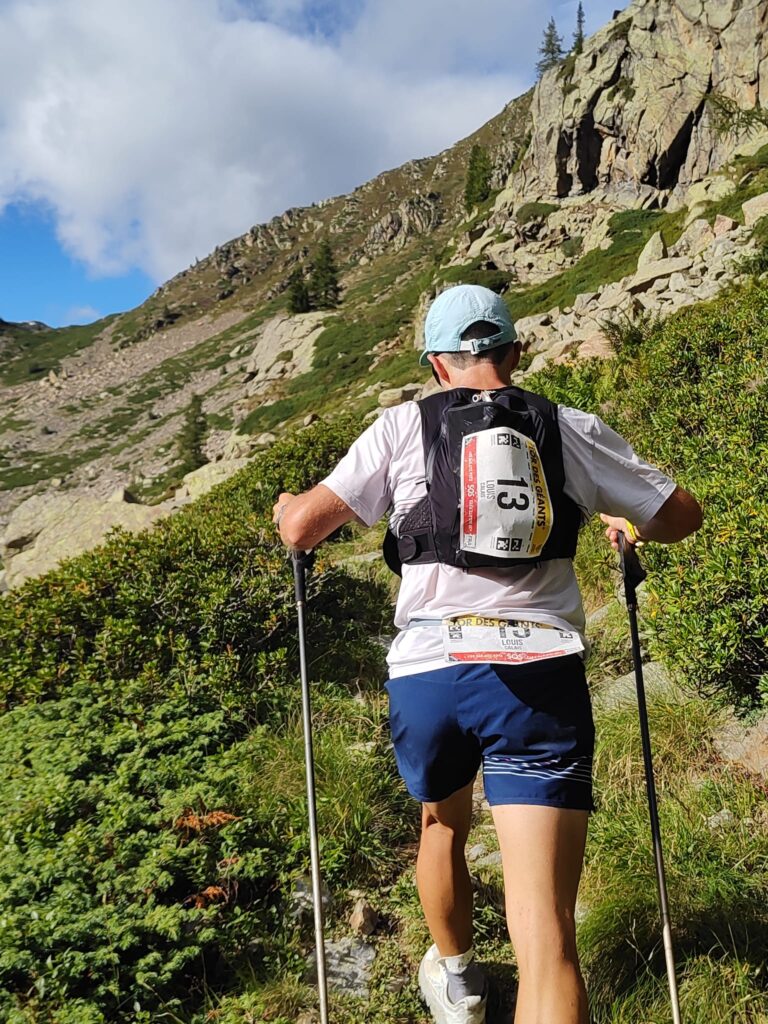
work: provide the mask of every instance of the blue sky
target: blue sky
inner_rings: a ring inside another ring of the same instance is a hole
[[[286,209],[348,191],[386,168],[442,149],[474,130],[532,82],[537,47],[546,21],[553,14],[568,43],[575,23],[576,2],[525,0],[317,0],[131,0],[0,0],[0,318],[62,324],[87,321],[138,304],[162,282],[226,240]],[[614,0],[585,0],[588,30],[595,30],[612,15]]]

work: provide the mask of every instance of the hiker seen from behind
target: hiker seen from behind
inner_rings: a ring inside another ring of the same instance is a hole
[[[473,954],[473,889],[465,858],[476,778],[480,768],[502,855],[507,921],[519,975],[514,1024],[588,1024],[588,1000],[577,953],[574,915],[590,814],[596,810],[592,790],[594,726],[585,672],[585,616],[573,566],[580,527],[599,513],[614,548],[620,531],[629,541],[678,542],[700,527],[702,511],[693,496],[636,454],[628,443],[595,415],[559,405],[509,384],[522,352],[506,304],[494,291],[462,284],[441,293],[428,309],[422,365],[429,365],[441,391],[384,411],[361,435],[327,478],[305,494],[280,494],[273,513],[283,541],[294,549],[311,550],[349,520],[371,526],[390,512],[384,554],[389,566],[402,576],[394,617],[398,632],[388,655],[390,722],[397,766],[410,794],[421,804],[422,831],[415,871],[420,900],[433,941],[418,969],[420,990],[437,1024],[483,1024],[488,980]]]

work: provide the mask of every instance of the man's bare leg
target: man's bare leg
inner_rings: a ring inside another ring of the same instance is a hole
[[[473,783],[470,784],[443,801],[422,805],[422,831],[416,871],[416,878],[421,903],[430,932],[441,956],[455,956],[466,952],[472,944],[472,920],[473,900],[471,883],[464,852],[471,823]]]
[[[518,963],[519,981],[515,1024],[588,1024],[587,996],[579,965],[575,939],[575,906],[586,840],[588,812],[544,806],[510,804],[491,808],[502,854],[508,928]]]

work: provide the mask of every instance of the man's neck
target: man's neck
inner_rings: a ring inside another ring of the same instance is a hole
[[[481,390],[496,390],[510,386],[511,382],[510,378],[499,373],[498,368],[492,365],[478,366],[478,367],[452,378],[447,387],[452,388],[467,388]]]

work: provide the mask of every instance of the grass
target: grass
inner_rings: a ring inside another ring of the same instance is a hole
[[[693,1024],[732,1019],[746,1024],[765,1020],[768,1009],[766,943],[768,936],[768,830],[760,818],[763,797],[754,781],[717,761],[710,742],[714,719],[708,703],[697,699],[676,703],[657,698],[650,706],[649,713],[677,954],[683,1019]],[[592,820],[580,897],[588,912],[579,930],[581,956],[589,981],[594,1024],[668,1020],[654,875],[637,711],[630,705],[597,717],[598,742],[595,766],[599,810]],[[710,818],[725,807],[733,813],[732,822],[719,828],[708,825]],[[728,1014],[713,1013],[713,1007],[728,1009]]]
[[[648,239],[657,231],[661,231],[669,245],[682,233],[685,211],[669,214],[656,211],[631,210],[613,214],[610,225],[611,246],[608,250],[594,249],[587,253],[572,267],[540,284],[508,292],[505,298],[515,320],[557,307],[562,310],[573,304],[578,294],[597,291],[599,286],[617,281],[636,270],[638,256]]]
[[[46,376],[50,370],[59,371],[63,359],[91,345],[96,339],[117,317],[110,316],[90,324],[57,329],[47,328],[43,330],[29,329],[19,325],[0,325],[0,335],[3,341],[3,360],[0,372],[0,383],[5,386],[19,385]]]
[[[753,155],[737,157],[724,173],[738,183],[749,174],[749,179],[737,187],[736,191],[721,199],[707,204],[702,216],[711,223],[721,214],[743,224],[744,218],[742,207],[744,203],[768,190],[768,144]]]
[[[555,212],[560,208],[555,204],[540,202],[528,202],[517,208],[515,212],[515,218],[518,224],[523,225],[538,219],[546,219],[551,213]]]
[[[73,452],[32,453],[34,459],[26,464],[21,461],[18,454],[14,455],[14,463],[4,468],[0,456],[0,490],[6,490],[33,485],[41,480],[45,480],[55,477],[66,477],[74,468],[88,463],[104,454],[103,445],[96,445]],[[34,464],[39,464],[36,469]]]
[[[404,383],[418,374],[414,351],[410,346],[408,337],[414,310],[421,295],[431,281],[430,271],[418,269],[394,286],[389,294],[366,306],[353,306],[348,299],[339,314],[330,320],[316,342],[312,370],[288,381],[270,404],[258,406],[238,426],[242,433],[253,433],[270,429],[312,411],[318,413],[338,408],[340,395],[348,399],[349,389],[362,380],[368,385],[384,379],[391,384]],[[400,336],[407,339],[395,358],[369,372],[374,345]]]

